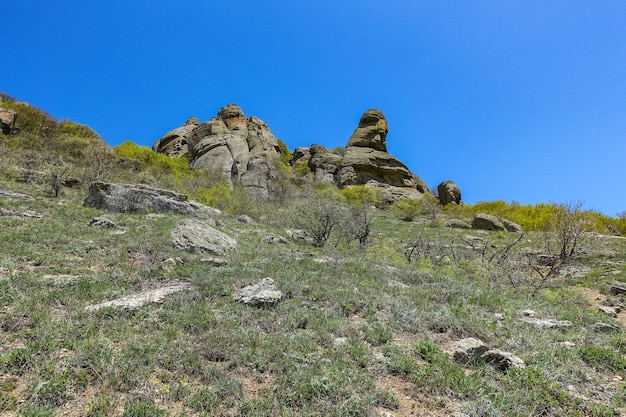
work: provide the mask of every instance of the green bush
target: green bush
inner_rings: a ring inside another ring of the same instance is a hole
[[[101,140],[101,136],[87,125],[77,123],[67,120],[62,120],[59,124],[59,128],[60,132],[66,135],[70,136],[83,138],[88,139],[94,139]]]
[[[364,205],[369,206],[375,204],[379,201],[379,196],[375,190],[369,187],[363,186],[352,186],[354,187],[345,188],[339,191],[339,195],[351,206],[360,206]]]
[[[590,346],[583,346],[579,349],[579,353],[582,359],[587,363],[598,370],[606,370],[623,375],[626,373],[626,359],[618,352],[610,348]]]
[[[293,171],[295,176],[298,177],[303,177],[310,173],[311,171],[308,166],[308,162],[302,162],[293,166]]]
[[[44,111],[23,102],[1,102],[0,106],[14,110],[16,113],[15,119],[11,135],[14,139],[13,143],[19,146],[29,147],[32,149],[45,150],[48,144],[47,139],[58,137],[60,133],[59,126],[54,118]]]
[[[165,411],[158,408],[152,401],[140,400],[135,400],[137,401],[132,401],[126,404],[122,417],[160,417],[166,415]]]
[[[291,151],[289,150],[287,146],[282,140],[278,139],[278,144],[280,151],[281,154],[280,161],[284,166],[288,167],[291,159],[292,155]]]
[[[394,202],[391,206],[392,214],[398,218],[405,221],[412,221],[420,215],[421,211],[421,204],[420,200],[414,199],[405,199]]]
[[[257,216],[260,205],[249,193],[246,189],[240,186],[236,186],[232,188],[224,182],[220,182],[209,188],[200,188],[191,196],[197,201],[208,206],[213,207],[233,215],[240,215],[244,214]]]

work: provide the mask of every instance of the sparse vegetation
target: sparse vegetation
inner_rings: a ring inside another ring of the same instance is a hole
[[[443,228],[443,219],[471,216],[474,210],[489,212],[488,204],[434,210],[422,200],[409,223],[391,209],[372,209],[379,197],[365,186],[339,191],[329,184],[294,185],[284,203],[260,204],[238,187],[230,188],[217,173],[191,171],[185,159],[164,159],[147,148],[128,143],[92,158],[102,160],[92,178],[142,179],[160,187],[170,187],[224,211],[213,226],[238,240],[239,250],[224,256],[227,266],[209,267],[207,255],[173,249],[170,234],[182,216],[123,213],[105,213],[120,229],[99,229],[88,224],[103,212],[82,206],[86,188],[59,189],[57,199],[37,182],[17,182],[20,163],[1,156],[0,189],[28,195],[24,198],[0,196],[0,231],[0,414],[23,416],[53,416],[72,410],[86,416],[302,416],[449,415],[458,410],[472,416],[612,416],[626,413],[626,368],[622,311],[614,318],[597,310],[600,303],[620,309],[625,295],[610,291],[615,281],[626,282],[626,240],[600,234],[591,246],[582,244],[598,227],[598,215],[573,206],[575,225],[581,212],[585,221],[565,246],[566,262],[561,262],[561,244],[546,250],[544,225],[570,224],[551,220],[563,207],[548,205],[531,209],[494,203],[492,212],[523,224],[537,214],[536,225],[523,234]],[[453,359],[451,344],[465,337],[479,338],[490,346],[514,353],[526,362],[526,367],[501,371],[484,363],[461,364]],[[264,277],[271,277],[286,296],[276,304],[253,307],[233,301],[232,293]],[[99,303],[176,283],[189,284],[188,289],[134,309],[85,309]],[[60,134],[97,140],[87,128],[65,122],[57,124]],[[294,227],[304,229],[313,241],[290,239],[285,243],[265,243],[268,234],[283,238]],[[535,324],[540,318],[570,322],[569,326],[554,328]],[[55,155],[76,172],[81,165],[70,154]],[[255,224],[239,224],[234,215],[254,215]],[[2,136],[2,147],[15,146],[16,136]],[[557,258],[558,269],[537,261]],[[614,325],[599,332],[597,322]],[[44,217],[19,216],[14,213],[36,213]]]

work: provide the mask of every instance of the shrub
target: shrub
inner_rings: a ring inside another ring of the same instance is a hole
[[[140,400],[136,400],[128,403],[125,407],[122,417],[158,417],[165,416],[165,411],[158,408],[152,401]]]
[[[379,196],[377,192],[373,189],[369,187],[363,186],[352,186],[354,187],[345,188],[339,191],[339,193],[348,204],[352,206],[359,206],[363,205],[370,206],[377,203],[379,200]]]
[[[342,204],[340,199],[330,193],[321,193],[317,192],[312,198],[301,200],[293,206],[291,215],[294,226],[305,231],[309,235],[313,238],[315,246],[320,247],[324,246],[331,236],[331,235],[340,225],[345,217],[347,212],[346,207]]]
[[[626,371],[626,359],[619,353],[610,348],[590,346],[582,346],[579,350],[580,355],[583,360],[593,367],[599,370],[608,370],[612,372],[618,373],[623,375]]]
[[[293,166],[293,171],[295,176],[298,177],[303,177],[310,173],[311,172],[308,166],[307,162],[302,162]]]
[[[213,207],[234,215],[258,215],[258,212],[260,204],[254,199],[244,187],[236,186],[232,188],[224,182],[220,182],[209,188],[200,188],[193,194],[193,198],[199,202],[208,206]]]
[[[284,166],[289,167],[289,163],[291,159],[292,155],[291,151],[289,150],[287,146],[282,140],[278,139],[278,146],[280,150],[281,155],[280,157],[280,161]]]
[[[67,120],[62,120],[59,124],[59,128],[60,132],[66,135],[75,137],[79,137],[89,139],[94,139],[101,140],[101,136],[87,125],[77,123]]]
[[[54,118],[44,111],[23,102],[2,102],[0,105],[5,108],[9,108],[15,111],[16,115],[11,135],[16,137],[15,144],[33,149],[44,150],[48,146],[47,139],[58,137],[60,132],[58,124]]]
[[[65,181],[68,179],[70,171],[71,166],[62,161],[58,163],[54,164],[47,164],[44,169],[44,182],[48,188],[55,198],[59,196],[59,193]]]
[[[593,220],[589,212],[582,211],[582,202],[574,202],[576,203],[560,204],[556,210],[548,227],[548,235],[547,248],[550,253],[555,253],[563,263],[575,255],[580,251],[582,245],[586,243],[590,237],[590,233],[593,229]]]
[[[413,221],[417,217],[418,217],[421,211],[421,205],[420,200],[414,199],[404,199],[394,202],[391,206],[391,210],[394,215],[402,220],[409,221]]]

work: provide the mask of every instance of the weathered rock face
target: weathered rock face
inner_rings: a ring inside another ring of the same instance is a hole
[[[310,148],[308,147],[296,147],[292,154],[292,157],[290,161],[290,166],[294,166],[300,163],[308,162],[311,157]]]
[[[266,124],[254,116],[247,119],[240,107],[234,104],[230,104],[220,109],[216,117],[196,127],[189,137],[188,145],[192,168],[201,168],[215,170],[222,173],[224,177],[231,185],[240,184],[248,189],[255,197],[268,198],[273,190],[272,179],[276,177],[277,173],[271,161],[280,157],[280,149],[277,141]]]
[[[369,109],[362,115],[357,128],[353,133],[345,147],[358,147],[369,148],[387,153],[386,138],[388,131],[388,125],[382,112],[377,109]]]
[[[348,141],[339,174],[339,186],[343,187],[366,184],[375,187],[377,183],[387,190],[387,194],[393,199],[406,198],[419,198],[423,192],[428,191],[425,183],[414,174],[398,159],[392,156],[387,152],[386,141],[388,126],[384,116],[380,110],[370,109],[363,114],[357,127]],[[396,187],[401,189],[390,193],[389,187]]]
[[[496,216],[491,215],[482,213],[478,213],[475,217],[472,222],[472,228],[477,230],[498,231],[504,231],[506,230],[504,226]]]
[[[337,175],[342,164],[342,156],[341,156],[326,148],[316,144],[310,146],[310,156],[308,162],[309,168],[313,174],[315,180],[325,182],[336,183],[337,179]]]
[[[83,202],[85,207],[92,207],[115,212],[137,213],[160,212],[169,211],[199,217],[208,217],[222,214],[219,210],[205,206],[199,203],[188,200],[186,196],[172,191],[155,188],[140,184],[117,184],[97,182],[90,185],[88,197]]]
[[[273,304],[283,300],[284,294],[276,286],[274,280],[270,278],[265,278],[254,284],[249,285],[234,293],[233,295],[233,299],[244,304],[257,305]]]
[[[188,152],[188,140],[193,131],[199,124],[199,120],[195,117],[190,117],[183,126],[170,131],[154,143],[152,147],[153,151],[166,154],[167,156],[174,157],[180,157],[186,155]]]
[[[178,248],[189,252],[206,253],[216,255],[223,255],[231,251],[236,250],[238,246],[236,241],[229,236],[213,228],[208,224],[198,220],[192,219],[183,219],[178,224],[171,234],[173,245]]]
[[[10,133],[13,127],[15,119],[16,113],[14,110],[9,109],[0,107],[0,130],[6,134]]]
[[[439,198],[440,203],[445,206],[452,203],[455,204],[460,205],[462,204],[460,188],[452,181],[444,181],[437,186],[437,190]]]

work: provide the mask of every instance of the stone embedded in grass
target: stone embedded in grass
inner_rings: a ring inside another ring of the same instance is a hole
[[[284,244],[288,244],[288,243],[287,239],[281,236],[278,236],[274,234],[270,233],[268,233],[261,238],[262,242],[268,244],[273,244],[277,243]]]
[[[0,197],[3,197],[11,199],[33,200],[35,200],[35,198],[29,195],[17,192],[12,191],[10,190],[0,189]]]
[[[622,331],[620,327],[609,323],[598,322],[593,325],[593,330],[597,332],[606,333],[619,333]]]
[[[453,357],[455,361],[464,364],[485,363],[502,371],[505,371],[512,367],[524,368],[525,364],[522,359],[511,353],[503,351],[499,349],[491,349],[485,343],[478,339],[474,338],[466,338],[458,341],[453,344]]]
[[[618,314],[618,310],[616,308],[607,306],[598,306],[598,310],[603,313],[613,318],[617,318]]]
[[[508,232],[512,232],[523,233],[523,228],[518,224],[512,221],[503,218],[499,218],[499,219],[505,228]]]
[[[89,227],[93,227],[105,229],[114,229],[123,230],[125,229],[121,227],[107,217],[105,216],[94,217],[89,223]]]
[[[612,284],[610,291],[611,294],[614,295],[626,294],[626,283],[618,282],[616,282]]]
[[[255,223],[253,219],[249,216],[245,215],[242,215],[238,217],[237,216],[236,220],[241,223],[246,224],[253,224]]]
[[[43,214],[30,210],[18,211],[2,208],[0,206],[0,217],[7,217],[16,219],[21,218],[43,218],[44,216]]]
[[[458,341],[453,344],[453,354],[454,360],[460,363],[465,364],[476,362],[481,356],[483,354],[489,350],[489,348],[485,343],[478,339],[474,338],[466,338]]]
[[[471,224],[463,220],[457,219],[451,219],[447,221],[446,220],[445,227],[461,229],[471,229]]]
[[[265,278],[255,284],[249,285],[234,293],[233,295],[233,299],[242,303],[252,305],[274,304],[283,299],[284,295],[276,286],[272,278]]]
[[[168,296],[191,288],[191,285],[187,283],[180,283],[182,284],[177,284],[141,292],[109,301],[93,305],[86,306],[84,310],[91,311],[96,311],[108,307],[115,307],[125,309],[136,309],[148,303],[160,303]]]
[[[173,244],[176,248],[191,252],[207,253],[217,255],[223,255],[229,252],[237,249],[238,245],[234,239],[201,221],[193,219],[182,219],[171,233]]]
[[[84,207],[92,207],[115,212],[133,213],[172,212],[204,218],[222,214],[219,210],[205,206],[201,204],[187,199],[185,195],[168,190],[160,189],[141,184],[119,184],[96,182],[90,185],[89,193],[83,203]]]
[[[572,323],[566,320],[546,319],[539,319],[525,318],[521,320],[526,323],[534,325],[539,328],[554,328],[559,329],[572,327]]]
[[[512,367],[517,368],[524,368],[525,364],[523,360],[514,354],[497,349],[491,349],[481,355],[480,359],[481,361],[502,371],[505,371]]]
[[[506,231],[506,228],[496,216],[491,215],[483,213],[477,213],[475,217],[472,222],[472,228],[477,230],[498,231]]]
[[[228,265],[228,261],[224,259],[211,257],[207,257],[209,258],[201,258],[200,261],[202,263],[210,265],[210,266],[219,267],[227,266]]]
[[[160,264],[162,269],[167,271],[171,271],[173,270],[180,265],[184,263],[182,259],[178,257],[174,258],[169,257],[171,258],[164,259]]]

